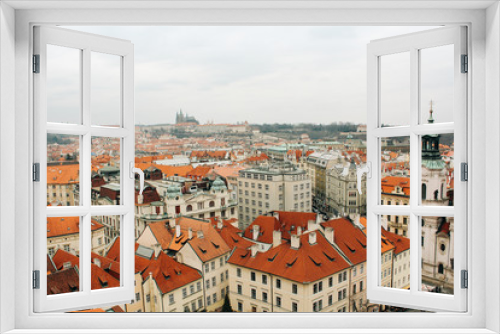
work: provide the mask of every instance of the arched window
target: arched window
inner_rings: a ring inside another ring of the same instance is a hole
[[[191,212],[192,210],[192,205],[188,205],[186,208],[187,213],[188,212]]]
[[[210,201],[209,203],[209,207],[214,207],[215,206],[215,202],[214,201]]]
[[[425,200],[426,198],[426,194],[427,188],[426,190],[426,185],[424,182],[422,185],[422,200]]]
[[[434,195],[434,200],[438,200],[439,193],[438,190],[435,190]]]
[[[440,274],[444,274],[444,268],[443,264],[439,264],[438,267],[438,273]]]

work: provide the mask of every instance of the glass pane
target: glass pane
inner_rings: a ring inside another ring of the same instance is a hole
[[[92,238],[91,236],[92,250],[91,257],[92,261],[91,268],[92,275],[91,282],[91,289],[94,290],[106,288],[120,287],[120,243],[119,241],[121,216],[93,216],[91,222]]]
[[[381,269],[382,287],[384,283],[388,283],[387,275],[390,273],[391,279],[390,286],[394,288],[410,290],[410,220],[408,216],[398,215],[387,216],[382,216],[382,254]]]
[[[381,205],[409,205],[410,193],[410,136],[404,136],[402,137],[387,137],[381,139]]]
[[[121,124],[121,56],[92,52],[91,55],[91,124],[95,125],[119,127]]]
[[[47,134],[47,206],[75,206],[80,205],[79,200],[79,161],[80,137],[76,135]]]
[[[120,205],[120,138],[98,137],[92,137],[92,196],[92,205]]]
[[[436,47],[420,50],[420,106],[421,124],[433,123],[452,122],[453,120],[454,64],[454,45]]]
[[[47,91],[47,121],[59,123],[81,124],[81,50],[53,45],[47,45],[47,83],[46,87]]]
[[[80,243],[80,238],[79,229],[81,220],[80,217],[47,217],[47,294],[50,295],[67,293],[80,291],[79,274],[80,263],[79,259]]]
[[[451,217],[421,217],[421,252],[422,256],[421,263],[422,267],[421,270],[422,274],[421,281],[421,291],[424,291],[447,294],[454,294],[454,227],[454,219]]]
[[[454,134],[439,134],[437,135],[425,135],[421,137],[422,146],[421,177],[421,199],[420,201],[422,205],[449,206],[453,206],[454,178],[454,163],[453,159],[454,149]]]
[[[401,126],[410,124],[410,56],[409,52],[380,56],[380,115],[381,119],[380,122],[381,126]]]

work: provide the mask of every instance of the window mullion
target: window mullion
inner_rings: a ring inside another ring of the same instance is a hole
[[[83,135],[80,155],[81,159],[80,188],[82,190],[80,200],[84,208],[88,210],[82,218],[82,225],[80,229],[81,248],[80,255],[80,263],[82,267],[80,274],[80,280],[83,287],[82,291],[89,294],[91,290],[91,252],[92,248],[91,241],[91,216],[90,212],[91,202],[91,139],[90,125],[91,127],[90,104],[91,99],[90,92],[91,78],[90,49],[86,47],[83,51],[83,55],[81,71],[82,71],[82,120],[83,126],[87,128],[87,132]]]
[[[419,153],[419,138],[415,131],[418,126],[419,121],[420,81],[420,66],[419,51],[415,48],[410,48],[410,125],[411,129],[410,138],[410,208],[412,212],[410,215],[410,231],[409,235],[410,243],[410,290],[413,295],[419,290],[420,254],[419,241],[418,243],[419,233],[418,217],[415,215],[415,211],[418,207],[419,201],[419,190],[420,166],[421,168]]]

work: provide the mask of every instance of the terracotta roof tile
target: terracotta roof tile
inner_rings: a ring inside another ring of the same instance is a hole
[[[165,294],[202,278],[201,274],[197,270],[176,261],[161,251],[155,260],[151,260],[149,266],[144,271],[142,275],[144,281],[146,281],[151,273],[158,287],[164,295]]]
[[[325,238],[317,231],[304,234],[300,237],[301,245],[299,249],[292,249],[290,243],[287,242],[264,253],[259,252],[252,258],[250,250],[235,249],[228,262],[233,264],[283,277],[298,282],[313,282],[349,268],[349,264],[343,258]],[[309,244],[309,233],[316,233],[316,243],[312,245]]]
[[[51,165],[47,166],[47,184],[70,184],[77,183],[79,179],[79,164],[68,164],[64,165],[63,164],[59,165]]]
[[[55,237],[65,235],[75,234],[79,233],[79,227],[80,217],[47,217],[47,237]],[[91,222],[91,230],[94,231],[100,229],[105,227],[93,219]]]
[[[71,268],[53,273],[47,276],[47,294],[49,295],[66,293],[75,292],[79,291],[79,274],[75,268]]]
[[[366,251],[367,239],[365,234],[351,223],[347,218],[337,218],[320,224],[324,227],[332,227],[334,231],[334,242],[349,260],[349,261],[355,265],[366,261]]]
[[[396,234],[385,230],[386,229],[382,228],[382,236],[383,236],[390,242],[394,245],[394,254],[396,255],[406,250],[410,250],[410,239]]]

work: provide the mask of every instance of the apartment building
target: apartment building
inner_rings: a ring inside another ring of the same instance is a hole
[[[229,290],[228,287],[229,275],[227,262],[231,249],[226,243],[210,222],[183,217],[175,220],[170,220],[170,228],[173,228],[175,234],[169,244],[168,249],[169,254],[174,255],[177,261],[197,270],[201,273],[204,304],[207,311],[215,311],[222,307],[225,297]],[[138,241],[140,244],[141,238]]]
[[[272,248],[265,252],[259,252],[257,245],[252,246],[250,250],[235,249],[229,260],[230,266],[230,295],[232,308],[239,312],[344,312],[348,311],[349,264],[318,231],[311,231],[300,235],[296,233],[290,235],[290,242],[282,242],[281,232],[276,231],[272,234],[275,240]]]
[[[395,233],[389,232],[382,228],[382,236],[387,239],[390,243],[394,245],[394,252],[392,258],[393,261],[392,266],[393,267],[391,287],[395,288],[404,289],[410,289],[410,242],[409,238],[403,238]]]
[[[58,248],[75,255],[79,255],[80,247],[80,238],[79,234],[80,222],[80,217],[47,217],[47,254],[51,256],[55,254]],[[91,236],[92,251],[100,255],[103,255],[106,248],[105,235],[105,226],[92,219],[91,224],[92,235]]]
[[[346,165],[344,164],[337,164],[326,171],[326,211],[333,214],[343,216],[349,214],[366,214],[366,175],[363,173],[362,180],[362,194],[359,193],[357,189],[357,168],[356,163],[352,162]]]
[[[160,252],[156,258],[152,260],[142,273],[142,285],[144,297],[144,312],[196,312],[204,309],[203,298],[202,277],[199,271],[188,266],[180,263],[162,252]]]
[[[240,229],[244,230],[259,216],[272,211],[278,210],[285,211],[310,212],[312,208],[311,197],[312,199],[311,182],[304,170],[299,169],[289,162],[281,162],[266,166],[246,169],[239,172],[238,183],[238,205]]]
[[[225,219],[237,218],[237,202],[232,200],[231,194],[228,189],[224,181],[218,176],[210,185],[208,190],[199,189],[195,187],[191,188],[182,187],[181,184],[174,182],[167,184],[160,182],[150,182],[150,184],[156,188],[161,197],[163,204],[163,208],[158,211],[163,215],[162,219],[186,216],[201,219],[208,219],[212,217],[221,217]]]
[[[79,163],[78,162],[71,164],[52,164],[47,166],[47,204],[53,206],[72,206],[79,205],[78,196],[75,196],[75,190],[79,182]]]
[[[381,181],[381,205],[409,205],[410,193],[410,178],[403,176],[384,176]],[[399,215],[384,215],[383,217],[386,230],[402,236],[408,236],[408,223],[409,225],[408,217]]]
[[[134,264],[135,266],[134,287],[135,291],[134,298],[130,303],[124,305],[124,312],[144,312],[145,308],[145,299],[143,291],[143,279],[142,275],[143,273],[149,265],[151,260],[153,260],[155,256],[153,249],[135,243],[135,260]],[[119,237],[114,240],[106,254],[106,258],[114,261],[118,263],[120,262],[120,239]]]
[[[326,210],[326,171],[332,168],[338,161],[339,156],[338,152],[330,151],[323,152],[315,152],[309,155],[307,159],[307,162],[311,169],[314,169],[314,191],[313,193],[315,206],[322,210]]]

